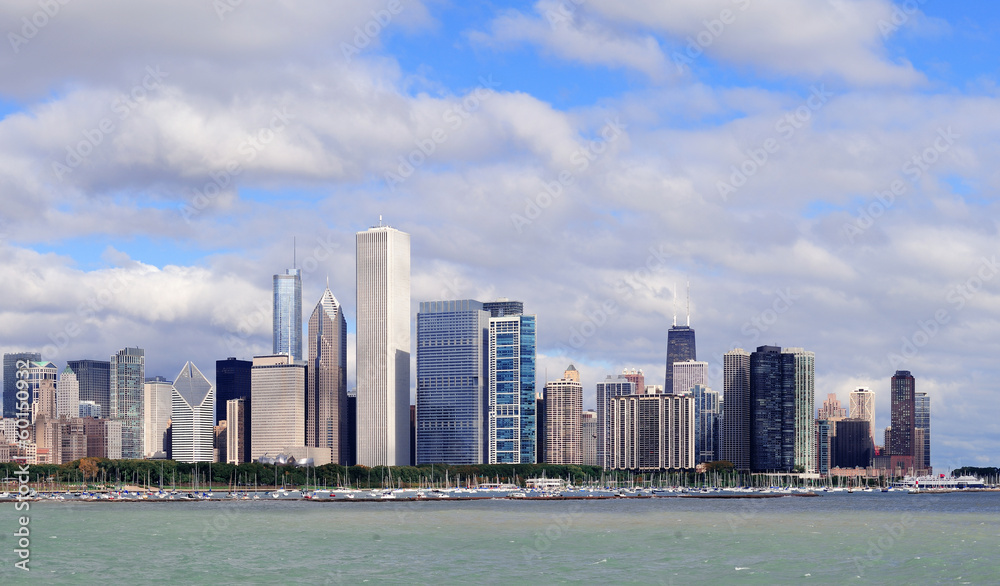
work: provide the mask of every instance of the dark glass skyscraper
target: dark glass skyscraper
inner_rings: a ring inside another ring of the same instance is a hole
[[[69,360],[66,365],[77,375],[79,387],[79,401],[92,401],[100,407],[101,418],[110,418],[110,390],[111,386],[110,379],[110,373],[111,365],[110,361],[90,360]]]
[[[20,352],[16,353],[8,353],[3,355],[3,416],[7,418],[16,418],[16,394],[17,392],[16,383],[17,361],[40,361],[41,357],[40,353],[34,352]]]
[[[486,401],[490,314],[485,311],[483,303],[473,300],[421,302],[417,316],[416,463],[480,464],[485,462]]]
[[[915,379],[909,371],[897,371],[891,380],[891,444],[889,448],[892,470],[902,468],[905,473],[909,473],[909,469],[913,467],[915,424]]]
[[[842,468],[866,468],[871,464],[873,456],[873,449],[868,420],[859,419],[845,419],[835,422],[836,434],[831,437],[831,466]]]
[[[244,416],[245,420],[244,426],[247,431],[247,439],[249,434],[251,383],[251,377],[252,361],[244,360],[239,360],[234,357],[230,357],[225,360],[216,360],[216,382],[217,404],[215,422],[217,426],[220,420],[227,419],[227,401],[242,398],[246,399]]]
[[[724,354],[724,379],[722,413],[721,459],[732,463],[739,470],[750,470],[751,422],[750,381],[750,354],[740,347]]]
[[[489,318],[489,336],[488,463],[534,463],[537,457],[536,448],[537,433],[536,420],[535,368],[536,360],[536,320],[534,315],[508,315],[504,317]]]
[[[127,459],[141,459],[143,455],[144,433],[144,403],[143,398],[145,377],[144,364],[144,349],[127,347],[112,355],[110,363],[111,367],[111,391],[110,409],[108,418],[122,422],[121,457]]]
[[[301,273],[298,268],[287,269],[285,275],[273,275],[273,354],[290,355],[293,361],[302,361],[302,308]]]
[[[795,441],[795,354],[782,353],[780,346],[760,346],[750,357],[750,396],[751,422],[750,469],[755,472],[774,471],[790,472],[794,468]]]

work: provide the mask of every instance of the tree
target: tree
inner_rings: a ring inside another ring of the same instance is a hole
[[[88,457],[80,460],[79,464],[79,468],[83,475],[85,483],[89,479],[96,478],[98,470],[97,458],[92,458]]]

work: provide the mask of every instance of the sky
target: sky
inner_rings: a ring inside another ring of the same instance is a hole
[[[831,392],[846,406],[851,389],[875,390],[877,435],[889,422],[889,381],[895,370],[910,370],[932,404],[932,465],[941,471],[965,465],[996,465],[1000,445],[998,333],[1000,298],[997,234],[1000,138],[1000,7],[985,1],[791,0],[544,0],[536,2],[179,0],[56,2],[10,0],[0,5],[0,228],[0,352],[35,350],[62,368],[68,359],[107,358],[125,345],[145,348],[147,376],[173,377],[189,359],[214,380],[214,360],[271,353],[271,277],[296,263],[302,269],[305,321],[327,284],[344,307],[354,348],[355,233],[382,222],[412,234],[412,302],[448,299],[519,299],[538,317],[539,382],[557,379],[570,363],[581,371],[587,407],[594,406],[595,383],[626,368],[641,368],[649,384],[663,384],[667,327],[687,320],[686,289],[690,282],[690,319],[715,389],[721,390],[722,354],[769,344],[815,351],[817,408]]]

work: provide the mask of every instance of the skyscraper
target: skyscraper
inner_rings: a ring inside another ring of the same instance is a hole
[[[148,459],[153,457],[157,452],[161,452],[165,455],[171,453],[172,446],[168,444],[168,431],[173,413],[173,397],[174,389],[173,382],[167,380],[161,376],[146,379],[144,386],[144,457]]]
[[[299,268],[286,269],[285,275],[275,274],[273,278],[273,355],[282,354],[290,355],[293,361],[302,361],[302,309],[301,272]]]
[[[718,460],[719,448],[715,441],[718,436],[719,419],[721,414],[720,408],[719,393],[701,384],[696,384],[690,389],[694,400],[695,436],[695,464],[711,462]]]
[[[689,395],[657,394],[614,396],[610,402],[611,433],[609,448],[610,469],[639,471],[644,470],[689,469],[695,466],[695,446],[694,397]]]
[[[35,413],[39,410],[40,391],[42,382],[51,382],[54,390],[57,379],[57,368],[54,363],[46,361],[33,361],[27,363],[27,369],[28,375],[26,381],[28,385],[27,389],[31,396],[32,412]]]
[[[673,325],[668,331],[666,368],[665,383],[664,388],[665,392],[672,392],[673,386],[673,365],[677,362],[692,360],[697,360],[696,349],[695,330],[690,327],[690,295],[688,294],[686,326],[677,326],[676,307],[676,286],[674,296],[674,308]]]
[[[801,348],[785,348],[782,354],[794,356],[793,374],[794,394],[794,466],[800,467],[802,471],[815,472],[816,463],[815,412],[815,353]]]
[[[16,374],[18,370],[17,365],[18,362],[33,362],[41,361],[41,357],[40,353],[34,352],[17,352],[3,354],[3,416],[6,418],[15,418],[17,409],[16,406],[16,394],[17,392],[16,383],[18,379]]]
[[[344,449],[348,440],[344,416],[347,400],[347,327],[342,308],[327,285],[309,320],[307,340],[308,348],[308,359],[306,409],[306,445],[330,449],[332,463],[343,464],[346,460]]]
[[[638,393],[643,393],[646,387],[645,382],[644,374],[642,370],[633,368],[627,368],[622,371],[622,376],[633,383],[633,392]]]
[[[545,462],[551,464],[582,464],[582,433],[581,429],[583,388],[580,382],[580,375],[573,365],[570,365],[560,380],[547,382],[545,388],[545,416],[546,422],[545,439],[546,449]]]
[[[774,346],[762,346],[750,355],[750,394],[751,418],[750,469],[755,472],[791,472],[794,466],[795,448],[795,355],[782,353],[781,348]]]
[[[678,361],[673,363],[672,388],[668,390],[673,394],[689,393],[693,387],[697,385],[707,386],[708,382],[708,363],[691,360]]]
[[[214,462],[214,439],[215,395],[213,386],[201,372],[191,362],[187,362],[173,382],[172,400],[171,449],[172,458],[179,462]]]
[[[830,421],[836,421],[847,417],[847,413],[845,409],[841,407],[841,404],[835,393],[829,393],[823,403],[818,414],[818,419]]]
[[[914,392],[915,404],[915,429],[922,430],[923,450],[923,458],[922,462],[915,462],[915,466],[924,468],[927,474],[931,474],[931,441],[930,418],[930,399],[926,392]]]
[[[143,394],[145,377],[144,372],[144,349],[127,347],[111,356],[110,367],[110,410],[108,418],[121,422],[121,457],[127,459],[139,459],[143,458],[144,424],[144,409]]]
[[[83,359],[85,360],[67,360],[67,366],[73,370],[77,377],[79,388],[79,398],[80,402],[91,401],[100,408],[100,418],[110,418],[111,402],[110,383],[111,362],[107,361]]]
[[[410,235],[387,226],[380,225],[356,234],[357,306],[357,463],[368,466],[409,464],[410,286]]]
[[[871,437],[868,430],[870,424],[865,420],[851,418],[839,421],[834,424],[837,428],[836,434],[830,439],[831,445],[830,455],[832,467],[847,468],[866,468],[871,464],[874,452]]]
[[[535,366],[536,362],[536,319],[534,315],[515,315],[510,316],[490,318],[489,323],[488,457],[488,463],[534,463],[537,457],[536,448],[537,433],[536,420]]]
[[[900,470],[905,474],[909,474],[914,465],[915,393],[915,379],[909,371],[897,370],[891,380],[891,445],[889,446],[890,464],[893,474]]]
[[[67,366],[60,374],[57,386],[57,412],[59,416],[64,416],[68,418],[74,418],[79,417],[79,382],[75,373]]]
[[[612,430],[611,410],[611,400],[615,397],[642,393],[645,389],[637,387],[635,383],[624,375],[620,375],[614,379],[609,374],[604,381],[596,384],[597,418],[597,458],[600,465],[605,468],[610,468],[611,464],[610,457],[610,442]]]
[[[247,408],[250,400],[243,398],[227,400],[226,420],[227,424],[227,438],[226,461],[230,463],[238,464],[250,461],[250,437],[247,431],[248,427]]]
[[[582,440],[582,461],[583,465],[596,466],[600,466],[601,462],[598,460],[597,449],[598,426],[597,425],[597,413],[593,410],[587,410],[582,412],[581,424]]]
[[[732,463],[739,470],[750,470],[751,421],[752,415],[750,385],[750,354],[741,348],[728,351],[724,356],[724,374],[722,432],[721,459]]]
[[[523,301],[513,301],[506,298],[500,298],[491,302],[485,302],[483,305],[484,310],[490,313],[490,317],[503,317],[523,314]]]
[[[849,403],[851,419],[864,420],[869,422],[869,432],[870,438],[874,443],[875,419],[875,397],[874,392],[867,388],[860,388],[851,391]]]
[[[215,424],[227,418],[227,402],[233,399],[242,398],[247,399],[246,407],[249,408],[249,401],[251,390],[251,374],[253,363],[248,360],[239,360],[234,357],[230,357],[225,360],[216,360],[216,407]],[[246,420],[249,421],[249,413]]]
[[[484,310],[483,303],[473,300],[421,302],[417,316],[417,331],[416,463],[480,464],[485,462],[488,373],[489,322],[490,314]]]
[[[290,448],[305,447],[305,407],[306,367],[305,362],[295,362],[287,355],[258,356],[253,358],[251,402],[251,460],[256,461],[263,456],[275,457]]]

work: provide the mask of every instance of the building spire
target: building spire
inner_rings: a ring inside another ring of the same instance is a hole
[[[672,324],[675,328],[677,324],[677,310],[676,312],[677,304],[677,286],[675,281],[673,288],[673,322]]]
[[[296,237],[293,236],[293,269],[297,268],[296,247]]]
[[[688,279],[687,284],[687,326],[690,327],[690,282]]]

